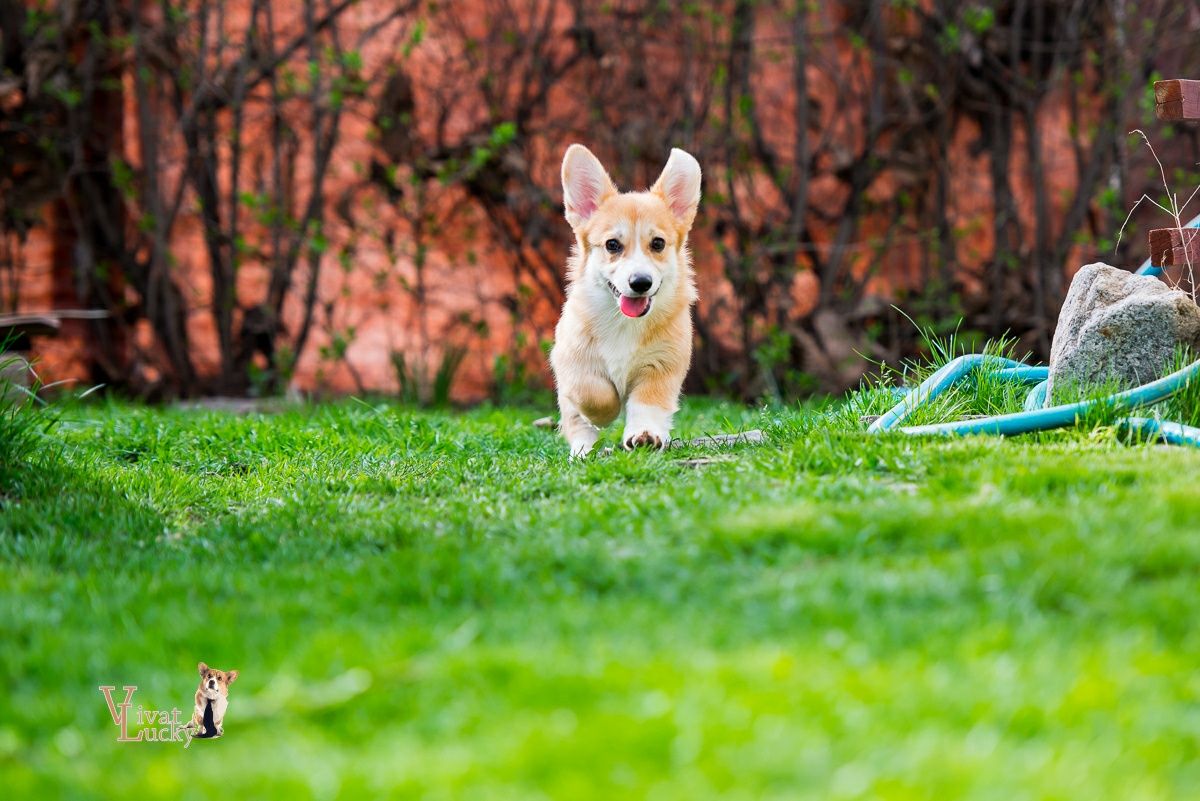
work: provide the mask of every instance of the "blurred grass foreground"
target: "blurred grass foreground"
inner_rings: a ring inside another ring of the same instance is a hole
[[[824,410],[743,407],[691,401],[680,417],[683,437],[763,427],[767,444],[716,451],[617,454],[571,465],[556,434],[531,427],[534,411],[483,408],[461,415],[355,402],[292,408],[269,415],[105,405],[59,407],[55,425],[4,479],[0,508],[0,772],[8,798],[536,798],[1185,799],[1200,785],[1198,573],[1200,569],[1200,458],[1195,452],[1122,441],[1106,427],[1015,439],[922,440],[864,435],[858,416],[872,399]],[[241,674],[231,689],[224,738],[180,743],[121,742],[98,685],[137,685],[134,708],[190,710],[200,661]]]

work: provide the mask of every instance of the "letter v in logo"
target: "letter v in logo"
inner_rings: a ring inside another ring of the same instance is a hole
[[[128,732],[128,713],[133,695],[137,688],[136,686],[124,686],[125,700],[119,705],[114,704],[111,692],[117,688],[114,686],[100,686],[99,689],[103,694],[114,723],[118,726],[120,731],[117,742],[139,742],[142,738],[141,730],[136,737],[129,737]]]

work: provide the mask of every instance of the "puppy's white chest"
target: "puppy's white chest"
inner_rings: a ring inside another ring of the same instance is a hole
[[[631,326],[622,325],[618,323],[610,328],[600,340],[599,345],[600,355],[610,378],[622,399],[626,397],[631,373],[639,360],[639,333]]]
[[[228,701],[226,697],[220,695],[211,701],[214,720],[218,721],[222,720],[228,705]]]

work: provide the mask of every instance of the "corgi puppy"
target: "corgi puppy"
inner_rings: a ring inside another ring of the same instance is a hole
[[[199,662],[198,667],[201,678],[195,697],[194,713],[188,726],[199,739],[223,736],[223,719],[228,706],[228,687],[238,678],[238,671],[222,671],[210,668],[203,662]]]
[[[673,149],[660,177],[648,191],[619,193],[596,156],[580,144],[568,147],[562,164],[565,216],[576,237],[568,265],[568,288],[550,359],[556,382],[562,432],[575,459],[587,456],[598,439],[599,428],[610,424],[624,408],[626,417],[622,442],[626,450],[641,446],[663,448],[670,444],[672,420],[691,357],[692,331],[690,308],[697,298],[687,241],[701,197],[701,169],[695,158],[681,149]]]

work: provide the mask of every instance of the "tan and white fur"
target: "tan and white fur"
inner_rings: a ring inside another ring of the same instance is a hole
[[[205,708],[208,702],[212,702],[213,721],[217,729],[216,736],[223,736],[223,721],[228,705],[228,687],[238,678],[238,670],[224,671],[211,668],[201,661],[198,666],[201,679],[195,697],[195,708],[189,727],[198,733],[202,731]]]
[[[622,443],[627,450],[640,446],[663,448],[670,444],[672,421],[691,356],[692,330],[690,307],[697,299],[687,239],[700,202],[701,170],[694,156],[674,148],[660,177],[648,191],[619,193],[600,162],[588,149],[575,143],[566,150],[562,166],[565,215],[577,239],[568,264],[568,290],[550,359],[557,386],[561,430],[574,458],[587,456],[598,439],[599,429],[614,421],[624,406],[625,424]]]

